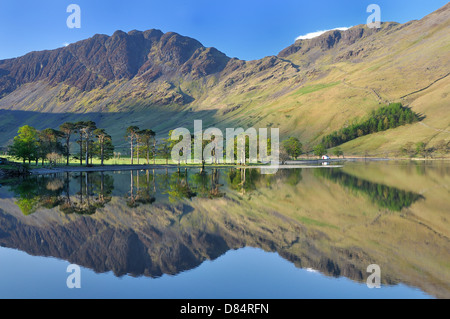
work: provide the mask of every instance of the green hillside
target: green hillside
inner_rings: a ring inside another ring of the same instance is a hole
[[[299,138],[305,146],[311,147],[319,143],[323,137],[366,117],[380,106],[395,102],[401,103],[423,117],[422,121],[357,138],[340,146],[345,154],[382,156],[396,156],[401,146],[407,143],[426,142],[429,147],[441,141],[450,141],[450,72],[450,3],[439,10],[420,20],[403,24],[383,23],[380,30],[369,29],[365,26],[356,26],[346,31],[330,31],[317,38],[298,41],[278,55],[253,61],[231,59],[214,49],[203,47],[192,39],[170,35],[172,52],[185,52],[190,44],[190,56],[168,60],[162,44],[153,44],[138,73],[113,77],[89,88],[43,75],[33,80],[22,79],[23,84],[11,89],[0,76],[0,89],[3,84],[6,92],[0,100],[0,145],[7,145],[22,124],[32,125],[39,129],[58,126],[62,121],[93,120],[110,132],[116,145],[124,144],[124,129],[131,124],[150,128],[157,132],[157,138],[165,137],[169,130],[179,127],[193,127],[193,119],[204,119],[204,127],[279,127],[283,138],[294,136]],[[95,37],[61,50],[57,54],[79,54],[84,42],[100,41]],[[5,68],[11,78],[17,65],[7,61],[0,61],[0,69]],[[137,36],[137,32],[115,35],[111,39]],[[96,75],[97,83],[102,76],[100,71],[88,70]]]

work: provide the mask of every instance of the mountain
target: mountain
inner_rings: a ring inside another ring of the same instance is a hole
[[[122,32],[117,30],[112,36],[98,35],[56,50],[33,52],[18,58],[0,61],[0,145],[11,139],[19,126],[27,123],[40,128],[59,125],[61,120],[91,119],[113,132],[113,138],[121,139],[125,128],[131,124],[152,127],[161,138],[171,129],[181,126],[192,127],[193,119],[203,119],[205,124],[220,127],[279,127],[283,137],[297,136],[307,145],[315,145],[324,136],[368,115],[371,111],[389,102],[401,102],[426,118],[422,122],[362,137],[343,145],[344,152],[358,154],[369,151],[373,155],[396,152],[403,143],[424,141],[431,145],[441,140],[449,140],[450,115],[448,111],[450,84],[450,3],[422,19],[402,24],[391,22],[383,23],[380,29],[370,29],[363,24],[344,31],[333,30],[310,40],[299,40],[276,55],[253,61],[245,61],[230,57],[214,48],[206,48],[199,41],[172,32],[164,33],[158,30]]]
[[[51,86],[62,84],[66,87],[76,89],[80,92],[90,92],[96,89],[103,89],[115,82],[126,81],[138,78],[145,83],[151,83],[160,78],[166,80],[173,80],[184,77],[195,79],[222,71],[230,58],[213,48],[205,48],[196,40],[173,33],[164,34],[158,30],[150,30],[144,32],[132,31],[128,33],[117,31],[110,37],[103,35],[97,35],[87,40],[81,41],[60,49],[49,51],[33,52],[19,58],[1,61],[2,78],[1,94],[4,96],[29,83],[42,82]],[[181,94],[174,94],[168,102],[185,103]],[[60,95],[59,100],[65,103],[64,96]],[[155,100],[156,104],[163,101]]]

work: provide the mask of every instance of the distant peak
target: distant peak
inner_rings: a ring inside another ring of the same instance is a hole
[[[127,36],[127,32],[126,34],[125,32],[121,30],[118,30],[114,32],[112,36],[113,37],[123,37]]]

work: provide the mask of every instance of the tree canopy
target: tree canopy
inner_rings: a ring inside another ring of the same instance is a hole
[[[28,125],[26,125],[19,128],[18,134],[14,139],[12,144],[9,149],[9,153],[14,157],[21,160],[30,162],[38,159],[39,147],[38,139],[39,137],[38,131],[34,128]]]
[[[399,126],[416,122],[419,120],[419,115],[415,113],[409,108],[405,107],[400,103],[393,103],[386,106],[384,106],[376,110],[372,111],[368,119],[360,122],[354,123],[333,133],[326,136],[322,139],[322,143],[328,148],[337,146],[362,136],[398,127]]]
[[[295,158],[295,159],[302,154],[302,148],[303,146],[299,139],[294,137],[290,137],[290,138],[286,140],[283,142],[283,146],[289,156]]]

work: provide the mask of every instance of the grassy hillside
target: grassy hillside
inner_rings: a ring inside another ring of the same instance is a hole
[[[278,57],[273,56],[253,61],[230,59],[221,71],[203,76],[190,75],[174,77],[167,76],[150,82],[144,76],[109,81],[105,86],[86,91],[64,84],[49,84],[42,80],[26,84],[0,99],[0,108],[12,111],[1,122],[0,146],[10,140],[21,124],[35,124],[36,128],[55,127],[60,120],[92,119],[112,133],[115,144],[121,145],[124,129],[131,124],[151,128],[162,137],[170,130],[180,126],[191,127],[194,119],[204,119],[204,126],[229,127],[279,127],[283,138],[296,135],[307,146],[314,146],[326,135],[368,115],[374,109],[391,102],[400,102],[426,118],[422,122],[362,137],[344,144],[342,148],[346,154],[395,155],[400,147],[408,142],[427,142],[430,146],[441,140],[449,141],[450,112],[448,112],[450,81],[450,3],[424,19],[403,24],[384,23],[380,30],[372,30],[364,26],[356,26],[347,31],[333,31],[314,39],[297,41],[294,45],[282,51]],[[31,113],[17,115],[16,111],[26,111]]]

